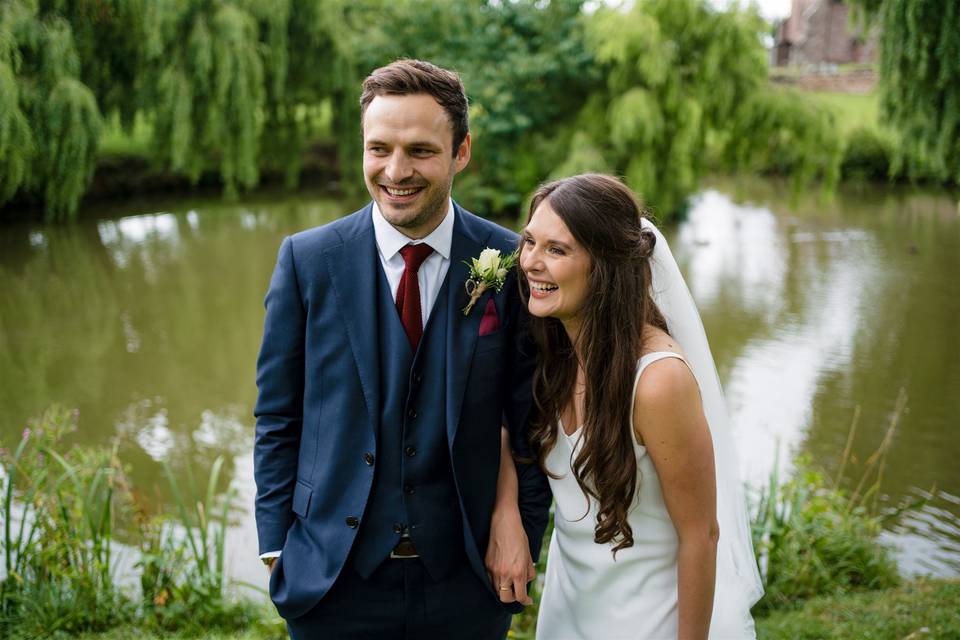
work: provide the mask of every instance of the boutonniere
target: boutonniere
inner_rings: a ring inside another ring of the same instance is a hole
[[[462,310],[465,316],[469,314],[475,304],[486,290],[492,288],[498,293],[503,286],[510,269],[516,264],[518,253],[516,252],[504,257],[498,249],[486,248],[480,254],[479,258],[472,258],[470,262],[464,261],[471,268],[470,273],[465,285],[466,292],[470,297],[469,304]]]

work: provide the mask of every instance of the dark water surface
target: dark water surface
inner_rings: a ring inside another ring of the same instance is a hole
[[[814,193],[792,199],[784,184],[766,181],[715,182],[697,197],[685,223],[665,230],[700,307],[731,406],[746,481],[762,486],[779,455],[785,474],[796,454],[805,454],[827,472],[835,474],[857,406],[860,414],[846,476],[854,483],[889,427],[901,388],[908,398],[885,463],[882,492],[888,505],[919,496],[930,498],[920,514],[892,525],[890,534],[905,572],[960,576],[960,337],[960,218],[955,200],[936,192],[871,188],[844,190],[827,204]],[[11,446],[28,420],[55,402],[80,409],[80,428],[73,441],[103,445],[119,435],[123,459],[131,465],[133,482],[155,506],[168,500],[159,465],[164,458],[203,477],[216,455],[227,454],[226,471],[244,506],[251,504],[254,371],[263,320],[262,300],[283,235],[329,221],[363,204],[338,202],[317,194],[256,196],[231,205],[215,200],[138,203],[98,211],[72,227],[21,225],[0,228],[0,446]],[[231,572],[235,577],[264,585],[265,572],[256,559],[256,538],[251,513],[245,513],[228,538]]]

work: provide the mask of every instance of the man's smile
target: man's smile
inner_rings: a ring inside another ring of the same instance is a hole
[[[411,199],[426,188],[423,186],[399,188],[383,185],[379,185],[381,190],[385,193],[390,200],[399,200],[401,201]]]

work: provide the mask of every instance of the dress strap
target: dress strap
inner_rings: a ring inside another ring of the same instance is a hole
[[[637,368],[631,394],[630,413],[631,419],[634,413],[636,397],[636,389],[643,371],[651,364],[660,360],[668,358],[676,358],[684,362],[689,368],[689,363],[685,360],[683,356],[677,353],[668,351],[657,351],[648,353],[642,356],[638,361]],[[633,428],[631,428],[631,434],[636,444],[641,447],[645,445],[638,442]]]

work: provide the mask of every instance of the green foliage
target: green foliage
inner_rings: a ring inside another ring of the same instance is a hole
[[[98,449],[73,449],[63,456],[58,452],[65,437],[76,428],[75,415],[54,407],[26,429],[16,449],[2,457],[3,475],[6,479],[3,514],[3,551],[5,580],[0,588],[0,631],[4,637],[38,637],[55,633],[75,633],[79,631],[105,629],[130,620],[132,616],[131,604],[114,585],[111,549],[117,502],[115,490],[122,481],[122,472],[113,451]]]
[[[841,169],[842,176],[846,179],[852,178],[881,181],[886,180],[890,177],[891,159],[894,153],[893,144],[891,138],[874,128],[860,127],[853,130],[847,138]]]
[[[908,638],[955,640],[960,636],[960,609],[955,604],[960,601],[960,581],[921,580],[893,589],[840,596],[824,596],[807,601],[800,609],[774,613],[768,617],[757,621],[758,637],[767,640],[820,640],[826,638],[869,638],[875,640],[900,640]]]
[[[219,154],[220,172],[227,194],[235,194],[238,185],[251,188],[258,180],[258,147],[261,128],[259,113],[264,104],[263,65],[259,50],[259,34],[256,21],[249,13],[230,3],[211,3],[199,1],[172,5],[160,15],[158,29],[172,36],[152,64],[157,74],[157,81],[144,100],[155,107],[155,134],[156,152],[174,171],[183,172],[195,181],[199,179],[208,155]]]
[[[900,419],[906,408],[906,391],[901,389],[889,426],[880,445],[867,461],[854,490],[849,493],[840,487],[848,464],[859,418],[859,407],[855,412],[835,480],[828,481],[812,468],[808,458],[798,460],[798,473],[786,483],[780,484],[777,466],[772,470],[768,487],[760,493],[752,520],[753,540],[764,582],[765,595],[752,611],[761,615],[774,610],[790,608],[814,596],[891,588],[899,583],[899,575],[890,549],[878,540],[885,523],[918,505],[902,505],[891,514],[880,514],[878,500],[887,454]]]
[[[220,494],[219,487],[224,458],[220,456],[214,461],[204,493],[198,492],[188,466],[186,493],[168,463],[164,463],[164,471],[175,499],[179,519],[175,523],[165,518],[144,521],[140,529],[141,558],[139,562],[145,622],[148,626],[169,630],[200,632],[208,628],[229,629],[243,629],[253,622],[253,612],[248,603],[227,599],[225,568],[225,541],[234,494]]]
[[[362,79],[373,69],[400,57],[421,57],[460,71],[471,99],[474,159],[456,182],[456,196],[483,215],[515,213],[539,181],[589,170],[620,173],[655,209],[667,215],[680,210],[710,161],[719,157],[731,168],[751,167],[793,172],[799,184],[821,177],[830,185],[836,179],[840,145],[819,111],[795,107],[765,89],[766,61],[760,38],[767,28],[753,10],[716,11],[707,0],[650,0],[623,7],[584,11],[584,0],[469,0],[453,3],[442,0],[136,0],[61,1],[6,0],[0,10],[0,205],[20,192],[43,198],[48,220],[71,219],[90,181],[101,136],[107,136],[109,148],[144,151],[160,170],[179,174],[194,182],[216,171],[228,197],[257,184],[263,171],[283,174],[288,187],[298,183],[302,160],[312,145],[336,146],[344,192],[361,190],[358,97]],[[117,129],[136,141],[125,143]]]
[[[0,176],[0,203],[9,199],[20,187],[35,188],[42,192],[48,222],[72,218],[93,174],[97,145],[102,125],[102,117],[93,93],[79,80],[80,64],[70,24],[57,14],[21,0],[10,0],[0,6],[0,87],[0,151],[4,152],[0,165],[5,171]]]
[[[889,127],[899,135],[893,170],[898,173],[903,165],[910,174],[916,161],[928,165],[938,179],[960,184],[960,4],[950,0],[858,0],[858,4],[879,20],[882,27],[880,77],[882,115]]]
[[[587,43],[602,69],[606,82],[585,106],[578,119],[578,130],[591,135],[592,143],[609,166],[656,209],[668,215],[678,211],[705,169],[705,145],[710,132],[724,129],[766,79],[766,63],[759,37],[766,27],[756,14],[748,11],[717,12],[704,0],[653,0],[633,4],[631,9],[599,9],[587,23]],[[578,148],[584,146],[583,137],[576,138]]]
[[[19,90],[10,65],[0,60],[0,203],[10,199],[27,178],[35,151],[32,133],[28,121],[19,104]]]
[[[791,176],[796,189],[820,177],[830,189],[837,183],[843,150],[842,141],[832,112],[813,101],[805,100],[795,91],[770,88],[753,93],[733,116],[726,131],[724,156],[728,166]]]
[[[778,609],[789,608],[799,602],[818,595],[845,593],[850,591],[884,589],[898,584],[897,568],[888,549],[880,545],[877,539],[881,531],[881,518],[870,513],[862,506],[854,506],[847,495],[831,486],[822,475],[809,469],[809,462],[800,460],[800,473],[781,485],[775,469],[768,488],[761,493],[753,520],[754,544],[760,558],[765,590],[765,595],[753,610],[759,615]]]
[[[199,633],[208,629],[236,631],[251,626],[260,611],[246,600],[229,597],[225,572],[225,539],[233,495],[220,492],[223,457],[215,460],[203,493],[198,493],[189,472],[185,494],[169,465],[164,468],[177,501],[179,521],[162,516],[150,518],[135,509],[135,492],[117,458],[116,450],[66,446],[71,433],[76,430],[76,415],[54,407],[27,428],[14,451],[1,451],[3,500],[0,543],[5,578],[0,584],[0,636],[14,638],[59,637],[87,631],[101,631],[132,623],[147,628]],[[142,601],[139,606],[117,586],[114,565],[114,533],[120,524],[132,531],[141,552],[139,561]],[[276,625],[262,624],[268,632]],[[130,527],[132,517],[139,526]]]
[[[333,94],[339,85],[337,74],[324,72],[339,54],[332,43],[337,30],[337,16],[346,6],[341,0],[191,1],[105,0],[97,2],[35,2],[12,0],[0,4],[0,103],[0,205],[21,189],[42,194],[49,221],[71,219],[90,181],[104,113],[115,117],[129,133],[137,126],[139,113],[152,134],[151,157],[168,170],[182,174],[196,182],[204,171],[216,166],[228,196],[259,181],[262,147],[295,178],[304,141],[315,132],[302,114]]]

